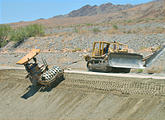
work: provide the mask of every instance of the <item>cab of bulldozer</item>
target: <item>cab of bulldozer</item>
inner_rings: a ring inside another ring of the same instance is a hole
[[[97,58],[104,57],[105,54],[114,53],[123,53],[121,52],[127,53],[128,51],[128,46],[124,44],[117,42],[113,41],[115,42],[98,41],[100,42],[94,42],[93,45],[92,57]]]
[[[92,57],[96,57],[97,58],[101,57],[105,54],[109,52],[110,48],[110,45],[112,45],[108,42],[102,41],[98,41],[100,42],[94,42],[93,45]]]

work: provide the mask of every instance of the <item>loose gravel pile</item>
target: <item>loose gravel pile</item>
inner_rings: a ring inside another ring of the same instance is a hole
[[[78,34],[74,33],[72,34],[63,35],[59,36],[41,37],[32,38],[25,40],[26,41],[19,46],[15,49],[24,49],[39,48],[45,50],[52,50],[61,51],[64,49],[68,49],[73,50],[77,48],[82,49],[80,50],[88,49],[92,50],[92,46],[94,41],[107,41],[111,42],[115,41],[123,43],[128,44],[129,48],[136,50],[140,50],[144,48],[153,47],[159,46],[165,43],[165,34],[151,34],[147,35],[141,34],[122,34],[116,35],[118,34],[112,35],[100,33],[96,34],[92,33],[93,34]],[[15,50],[14,47],[13,50]]]

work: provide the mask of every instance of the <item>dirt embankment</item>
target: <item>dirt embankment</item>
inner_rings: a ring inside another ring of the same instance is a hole
[[[38,88],[28,87],[31,83],[29,81],[24,79],[26,72],[22,70],[0,70],[0,96],[0,119],[7,120],[7,119],[14,120],[18,119],[20,120],[31,119],[50,120],[59,119],[63,120],[67,119],[76,120],[104,120],[142,120],[161,120],[165,119],[164,112],[165,114],[165,84],[164,80],[143,79],[135,78],[124,78],[104,76],[85,75],[79,74],[65,74],[65,80],[63,81],[54,88],[45,90]]]
[[[92,45],[94,41],[104,41],[113,42],[114,40],[118,42],[124,43],[129,45],[129,48],[134,50],[138,53],[145,55],[143,56],[145,57],[151,54],[152,54],[152,52],[151,47],[155,48],[160,47],[163,43],[164,45],[165,34],[151,34],[147,35],[141,34],[120,34],[122,35],[115,34],[113,35],[101,33],[96,34],[90,33],[92,34],[84,34],[72,33],[72,34],[68,32],[67,34],[58,36],[58,35],[51,36],[47,37],[40,37],[30,38],[24,41],[21,45],[16,48],[13,48],[11,43],[4,47],[5,48],[0,49],[0,65],[13,66],[15,66],[17,61],[19,60],[28,53],[31,49],[36,48],[37,48],[41,49],[42,53],[37,56],[40,61],[42,56],[47,60],[49,66],[50,65],[64,66],[68,66],[71,68],[86,69],[86,62],[84,59],[84,55],[90,54],[91,56],[92,50]],[[165,66],[162,65],[165,64],[165,51],[152,65],[143,71],[143,72],[148,73],[165,73]],[[135,28],[139,25],[136,25],[132,28],[136,27]],[[75,61],[79,61],[76,64]],[[159,25],[154,25],[157,26],[162,24],[157,24]],[[132,27],[131,25],[130,30]],[[74,61],[74,64],[70,64],[73,63]]]

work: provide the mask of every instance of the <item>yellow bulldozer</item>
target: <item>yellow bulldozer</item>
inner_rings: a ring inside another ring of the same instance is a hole
[[[85,60],[87,61],[87,67],[89,71],[99,71],[112,72],[129,73],[132,68],[139,69],[143,69],[148,66],[160,55],[161,55],[165,47],[165,44],[162,48],[151,55],[145,58],[144,59],[142,55],[135,53],[130,53],[128,47],[128,45],[120,43],[115,41],[113,42],[100,41],[98,42],[94,42],[93,45],[92,54],[90,57],[89,55],[85,56]]]

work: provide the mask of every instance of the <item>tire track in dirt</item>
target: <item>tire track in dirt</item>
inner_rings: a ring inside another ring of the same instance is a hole
[[[65,73],[65,80],[61,82],[58,86],[54,88],[49,91],[37,91],[34,95],[27,99],[20,98],[21,96],[27,92],[31,88],[27,88],[31,83],[24,78],[27,72],[20,70],[5,70],[0,72],[0,119],[7,120],[25,120],[30,119],[34,120],[38,119],[43,120],[69,120],[67,119],[76,120],[110,120],[153,120],[158,119],[162,120],[165,119],[164,112],[165,114],[165,97],[163,96],[164,90],[164,80],[143,79],[139,78],[126,78],[116,77],[89,75],[76,74],[70,73]],[[146,93],[149,92],[149,94]]]
[[[82,88],[92,90],[98,90],[107,92],[116,91],[120,92],[120,93],[124,94],[137,95],[135,94],[144,95],[162,96],[165,96],[165,83],[156,83],[152,82],[152,79],[149,80],[151,80],[150,82],[146,82],[145,80],[138,81],[134,80],[123,80],[127,78],[123,78],[122,82],[120,79],[119,81],[117,80],[112,78],[101,80],[97,79],[97,77],[96,76],[96,80],[90,80],[92,79],[91,75],[86,75],[86,76],[85,80],[84,78],[80,76],[81,77],[76,77],[76,74],[75,77],[70,77],[70,75],[66,74],[65,77],[68,80],[61,84],[61,86],[73,88]],[[74,74],[71,75],[74,76]]]

